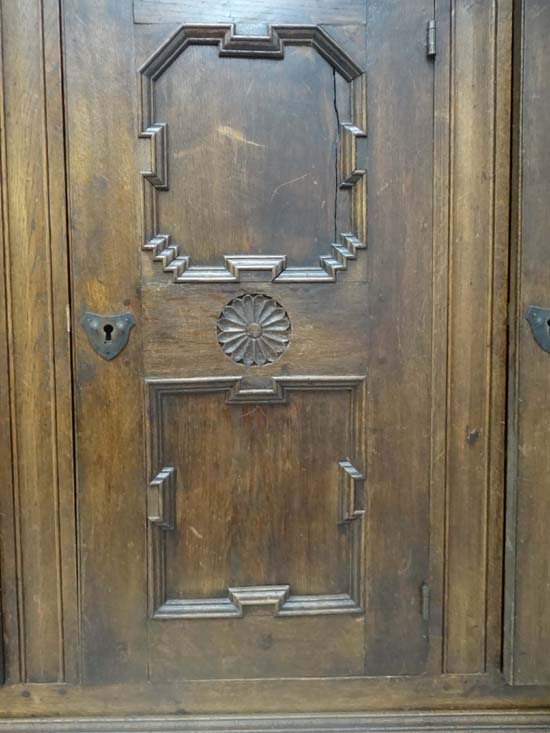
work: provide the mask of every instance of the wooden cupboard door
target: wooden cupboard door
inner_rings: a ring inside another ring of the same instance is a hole
[[[550,299],[547,264],[549,215],[547,201],[550,168],[548,116],[550,109],[550,86],[546,67],[550,45],[550,6],[539,0],[527,0],[518,4],[516,44],[517,70],[515,88],[516,99],[513,210],[513,308],[511,312],[509,431],[505,635],[505,670],[508,681],[516,685],[550,684],[550,660],[547,652],[550,647],[550,544],[548,530],[550,515],[548,472],[548,385],[549,363],[548,344]]]
[[[109,361],[93,350],[83,327],[75,336],[79,554],[83,681],[89,682],[262,677],[307,677],[424,673],[436,659],[438,632],[430,642],[430,593],[436,609],[442,585],[433,571],[430,481],[435,436],[431,423],[437,404],[437,355],[432,351],[434,171],[434,67],[426,48],[426,24],[434,9],[427,0],[389,3],[374,19],[366,45],[366,2],[282,6],[278,15],[262,4],[234,26],[214,3],[207,22],[172,22],[168,4],[114,0],[66,0],[64,14],[72,289],[75,318],[88,316],[98,342],[108,345],[126,315],[136,320],[125,349]]]

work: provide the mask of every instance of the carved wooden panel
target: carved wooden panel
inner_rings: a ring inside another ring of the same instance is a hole
[[[249,366],[261,366],[276,361],[284,352],[288,346],[291,328],[288,314],[278,302],[262,294],[245,294],[234,299],[224,307],[217,322],[218,342],[226,355],[234,361]]]
[[[270,25],[267,35],[238,35],[234,25],[183,25],[141,66],[141,137],[151,140],[150,167],[143,174],[145,248],[177,282],[239,282],[244,271],[263,272],[274,282],[333,282],[366,245],[366,162],[365,77],[361,68],[321,27]],[[227,166],[223,189],[208,186],[208,167]],[[197,84],[211,89],[210,96],[197,97]],[[209,108],[217,111],[215,126],[209,126]],[[197,190],[196,183],[206,172],[205,186]],[[220,117],[228,122],[220,126]]]
[[[293,616],[364,612],[364,519],[366,507],[365,480],[359,467],[363,464],[364,377],[279,377],[263,379],[228,377],[148,381],[152,480],[148,489],[149,594],[150,614],[154,619],[242,617],[245,607],[277,616]],[[288,503],[295,507],[295,516],[288,517]],[[311,425],[312,416],[325,419]],[[315,436],[318,445],[307,447]],[[302,521],[308,515],[307,530]]]
[[[506,297],[510,2],[287,0],[268,4],[263,0],[1,0],[3,100],[1,133],[3,236],[2,359],[6,378],[0,383],[2,621],[6,683],[0,691],[0,729],[149,728],[292,727],[511,727],[503,716],[348,716],[360,710],[524,707],[536,711],[548,705],[548,687],[510,688],[501,680],[502,408]],[[294,44],[261,29],[255,41],[222,35],[208,43],[190,43],[150,85],[155,115],[141,128],[135,71],[163,41],[169,23],[230,22],[317,24],[369,73],[370,281],[365,283],[366,252],[355,263],[347,256],[364,243],[365,129],[362,74],[350,80],[334,66],[324,41]],[[243,294],[237,279],[272,279],[262,289],[292,316],[292,340],[280,360],[253,370],[224,357],[215,326],[224,305]],[[544,511],[524,512],[519,491],[517,605],[512,610],[515,681],[540,680],[548,666],[541,640],[549,627],[543,614],[530,613],[539,586],[524,569],[543,563],[533,528],[544,527]],[[67,304],[75,324],[84,311],[135,313],[137,328],[125,354],[111,364],[99,363],[79,329],[66,332]],[[143,461],[144,376],[234,375],[222,389],[176,388],[149,417],[153,460],[147,492]],[[151,591],[164,600],[209,601],[241,612],[223,619],[146,621],[145,501],[149,515]],[[178,256],[190,258],[185,275],[217,281],[195,288],[173,284],[149,254],[136,256],[143,239],[139,213],[144,191],[150,237],[172,235],[160,252],[169,270]],[[291,598],[358,598],[366,612],[284,616]],[[361,419],[364,385],[319,379],[317,390],[271,376],[309,374],[369,374],[369,405]],[[333,258],[350,269],[329,289],[329,257],[340,232],[353,233]],[[272,713],[284,708],[299,717],[217,719],[215,713]],[[437,58],[426,58],[426,25],[436,12]],[[544,0],[533,0],[528,18],[544,34]],[[319,284],[278,284],[293,270],[302,279],[312,267]],[[544,97],[532,95],[531,113],[542,125]],[[529,374],[544,376],[544,359],[532,356]],[[519,715],[516,724],[533,729],[546,721]],[[367,464],[370,490],[367,513],[363,472]],[[369,460],[362,455],[363,430],[369,434]],[[311,721],[312,711],[342,715]],[[534,167],[524,190],[538,188]]]

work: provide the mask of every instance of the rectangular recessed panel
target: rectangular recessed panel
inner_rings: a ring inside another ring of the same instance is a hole
[[[358,674],[363,663],[364,603],[364,542],[367,499],[363,474],[357,467],[363,464],[365,379],[361,377],[225,378],[167,380],[149,380],[152,481],[148,489],[150,634],[153,678],[208,676],[274,676],[292,668],[293,675]],[[316,638],[330,638],[331,656],[318,654]],[[215,636],[218,653],[204,657],[203,651]]]
[[[286,253],[295,265],[317,265],[319,256],[329,252],[334,233],[336,176],[335,147],[338,134],[338,121],[334,103],[333,68],[312,48],[291,48],[285,51],[285,61],[266,59],[228,59],[220,56],[216,46],[196,45],[186,49],[155,83],[155,119],[168,125],[169,142],[167,151],[170,189],[158,196],[158,230],[169,233],[194,264],[223,265],[223,255]]]
[[[262,404],[226,405],[224,393],[173,395],[165,404],[163,417],[164,461],[178,466],[176,531],[167,537],[167,590],[170,597],[206,597],[226,594],[228,587],[289,583],[294,591],[301,594],[337,593],[346,591],[345,536],[338,526],[337,511],[338,461],[350,452],[349,420],[350,400],[348,392],[306,392],[292,395],[287,404],[276,405]]]
[[[152,450],[151,470],[154,477],[148,492],[151,615],[156,619],[243,615],[243,606],[270,606],[274,615],[320,615],[334,613],[362,613],[364,571],[362,553],[366,499],[362,469],[364,445],[362,430],[365,380],[359,378],[307,378],[268,379],[259,393],[251,389],[249,380],[228,378],[150,382]]]

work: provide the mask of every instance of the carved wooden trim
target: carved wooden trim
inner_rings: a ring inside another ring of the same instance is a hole
[[[44,718],[0,720],[0,733],[96,733],[100,730],[106,733],[222,733],[273,733],[279,731],[286,733],[380,733],[384,731],[398,733],[421,733],[426,730],[435,733],[451,733],[456,730],[471,733],[482,733],[486,731],[503,731],[533,733],[550,729],[550,713],[546,711],[485,711],[428,711],[368,713],[257,715],[224,715],[142,716],[98,718]]]
[[[340,472],[339,497],[340,523],[348,525],[349,539],[349,555],[348,559],[350,595],[354,598],[360,598],[363,586],[364,540],[364,530],[363,523],[366,507],[366,482],[364,476],[348,459],[339,463]]]
[[[216,598],[184,601],[180,600],[167,600],[155,613],[153,617],[159,619],[188,617],[211,618],[243,617],[244,613],[244,607],[266,607],[268,612],[275,616],[280,615],[289,598],[290,586],[286,585],[278,586],[264,586],[229,588],[227,598]]]
[[[140,137],[149,139],[151,144],[151,164],[149,170],[142,171],[145,229],[143,249],[152,253],[154,261],[160,262],[164,272],[171,275],[175,282],[239,282],[243,271],[266,271],[272,282],[335,282],[338,272],[347,270],[348,263],[356,259],[358,250],[366,248],[366,94],[365,73],[322,27],[305,25],[271,25],[266,36],[245,36],[236,34],[234,24],[218,25],[183,25],[159,47],[140,69],[141,123]],[[179,244],[172,242],[170,233],[159,231],[156,202],[158,195],[169,188],[168,169],[167,122],[155,121],[155,83],[176,59],[191,45],[217,45],[221,56],[255,58],[284,59],[285,46],[308,46],[315,49],[348,84],[352,120],[339,121],[337,199],[341,191],[352,197],[352,230],[340,233],[330,245],[328,254],[320,256],[318,265],[303,267],[289,267],[286,255],[225,255],[223,266],[193,266],[189,256],[181,253]]]
[[[147,508],[148,520],[150,523],[163,529],[174,529],[174,518],[175,514],[174,509],[175,470],[172,466],[162,469],[150,483],[147,498]]]
[[[154,585],[153,595],[157,597],[164,597],[165,591],[164,532],[174,529],[175,513],[175,469],[171,467],[164,467],[150,482],[147,493],[148,545],[149,566],[148,581],[150,586]],[[154,609],[150,606],[150,614]]]
[[[341,477],[339,491],[340,522],[350,522],[362,517],[365,512],[366,490],[364,477],[353,465],[349,460],[340,461]]]
[[[141,137],[150,139],[151,143],[151,149],[150,153],[151,161],[151,166],[149,171],[143,171],[142,174],[147,181],[158,190],[168,190],[168,184],[167,142],[167,124],[160,123],[149,127],[141,133]]]
[[[339,522],[346,527],[348,539],[348,591],[340,594],[292,595],[290,585],[240,587],[227,589],[227,595],[219,598],[193,599],[167,599],[165,583],[166,550],[164,534],[174,528],[175,504],[175,468],[165,466],[160,469],[149,485],[147,507],[149,527],[148,534],[149,571],[148,576],[149,612],[153,620],[183,618],[194,619],[243,617],[245,607],[253,607],[276,616],[298,616],[364,612],[364,518],[366,506],[366,489],[363,475],[347,457],[338,463],[339,481],[338,490]],[[165,460],[162,447],[163,401],[166,396],[185,393],[225,393],[228,404],[255,403],[285,403],[292,391],[315,391],[338,390],[349,391],[352,401],[350,420],[350,443],[357,446],[358,455],[362,456],[364,448],[364,437],[361,430],[365,400],[365,376],[343,376],[343,377],[309,376],[259,378],[238,376],[165,380],[153,378],[145,380],[149,393],[148,427],[152,436],[150,462],[153,467]]]
[[[218,45],[220,55],[283,59],[285,45],[304,46],[311,46],[348,82],[361,75],[364,71],[329,34],[318,25],[271,25],[267,36],[251,35],[247,36],[235,34],[235,24],[184,24],[165,41],[140,68],[140,72],[145,78],[157,80],[184,50],[191,45]],[[152,115],[151,106],[149,110]]]
[[[354,125],[350,124],[343,124],[341,127],[340,162],[340,188],[349,188],[356,184],[366,173],[367,164],[366,155],[366,135],[361,129]]]
[[[67,164],[64,137],[64,90],[59,70],[62,64],[61,5],[33,0],[0,3],[1,52],[0,57],[0,530],[0,682],[25,683],[76,682],[79,678],[78,600],[73,417],[73,377],[68,312],[71,296],[68,258]]]
[[[284,403],[286,400],[286,393],[282,384],[278,381],[270,377],[265,378],[247,377],[243,377],[236,382],[227,395],[227,401],[229,404],[244,403]]]
[[[202,393],[226,392],[228,402],[233,401],[235,394],[241,394],[249,390],[249,399],[239,399],[238,402],[245,402],[256,403],[264,400],[255,398],[255,387],[261,384],[266,393],[277,395],[277,401],[286,401],[290,391],[301,391],[354,390],[365,385],[366,379],[365,375],[333,376],[301,375],[299,376],[254,377],[230,376],[184,378],[180,379],[146,378],[145,382],[150,392],[150,411],[154,411],[160,407],[158,399],[164,395],[183,392]]]

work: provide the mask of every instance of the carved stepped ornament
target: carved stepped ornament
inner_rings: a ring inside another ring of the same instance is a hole
[[[236,34],[234,25],[182,25],[140,68],[141,98],[141,137],[149,139],[151,147],[151,169],[142,172],[144,183],[145,242],[143,246],[176,282],[239,282],[243,271],[266,271],[273,282],[335,282],[338,271],[347,270],[348,263],[356,259],[358,250],[366,248],[366,85],[364,72],[338,43],[319,26],[271,25],[266,36],[246,36]],[[218,47],[219,56],[284,60],[286,46],[312,47],[332,68],[335,76],[339,75],[348,88],[347,112],[337,113],[337,166],[336,197],[349,197],[344,206],[350,209],[350,219],[343,232],[334,232],[335,241],[327,243],[327,253],[319,256],[318,264],[297,267],[288,265],[286,254],[272,255],[224,254],[222,266],[203,266],[192,264],[190,257],[182,253],[180,243],[174,242],[170,233],[161,230],[158,217],[158,197],[169,188],[168,120],[156,120],[156,83],[181,54],[192,45],[213,45]],[[340,119],[345,113],[350,119]]]
[[[248,294],[234,299],[223,308],[217,323],[218,341],[225,354],[236,362],[249,366],[261,366],[275,361],[288,347],[290,336],[290,323],[287,312],[278,302],[267,296],[259,294]]]

